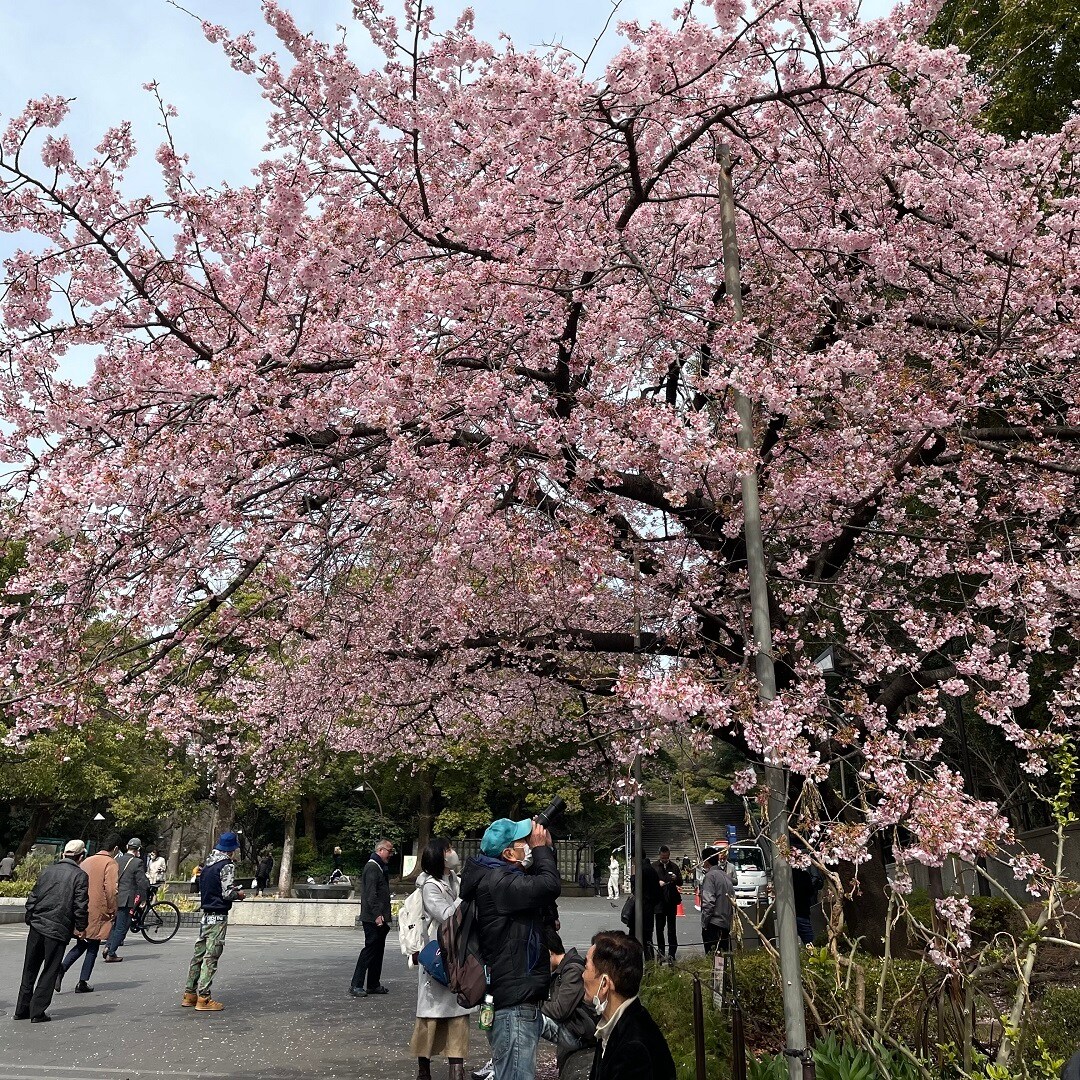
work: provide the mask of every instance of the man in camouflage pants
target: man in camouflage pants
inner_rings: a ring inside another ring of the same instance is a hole
[[[187,983],[181,1004],[185,1007],[194,1007],[196,1011],[221,1011],[224,1007],[222,1003],[214,1000],[211,995],[211,986],[224,945],[228,914],[234,901],[244,899],[244,892],[235,885],[235,860],[239,855],[239,843],[235,832],[226,832],[219,837],[214,850],[207,859],[199,879],[202,913],[200,931],[189,970]]]

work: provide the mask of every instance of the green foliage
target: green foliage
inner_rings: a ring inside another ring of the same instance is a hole
[[[34,883],[33,879],[17,879],[13,881],[4,881],[0,882],[0,897],[24,897],[28,895]]]
[[[1013,140],[1025,133],[1052,133],[1058,131],[1072,112],[1072,101],[1080,97],[1080,0],[946,0],[927,37],[934,46],[955,45],[970,56],[972,68],[991,97],[984,111],[989,128]]]
[[[1080,1030],[1080,986],[1050,986],[1039,998],[1035,1008],[1032,1023],[1035,1038],[1041,1042],[1044,1049],[1051,1055],[1069,1057],[1077,1048],[1077,1034]]]
[[[311,870],[318,857],[318,851],[312,840],[305,836],[297,837],[293,857],[293,868],[295,873],[302,873]]]
[[[747,1026],[748,1034],[755,1043],[773,1037],[784,1025],[781,983],[773,960],[763,949],[750,952],[739,952],[735,954],[736,983]]]
[[[973,912],[971,931],[973,939],[989,943],[999,933],[1015,934],[1019,929],[1019,916],[1014,906],[1007,898],[999,896],[973,896],[968,898]]]
[[[920,1073],[916,1065],[898,1052],[891,1052],[876,1044],[872,1050],[839,1040],[831,1035],[815,1043],[813,1051],[817,1080],[919,1080]],[[786,1062],[781,1054],[751,1062],[748,1072],[749,1080],[785,1080],[788,1074]]]
[[[649,966],[641,990],[642,1001],[664,1034],[676,1065],[678,1080],[692,1080],[696,1076],[693,1022],[693,987],[692,976],[695,972],[702,978],[705,1001],[704,1016],[705,1026],[706,1074],[709,1080],[725,1080],[730,1074],[728,1065],[731,1052],[726,1018],[713,1007],[709,988],[711,977],[711,961],[702,956],[672,966]]]
[[[367,807],[349,808],[339,835],[341,847],[360,854],[359,862],[363,863],[379,839],[384,838],[391,840],[399,851],[405,838],[404,829],[395,822],[384,818],[375,811]]]
[[[967,896],[973,915],[970,929],[974,941],[988,943],[999,933],[1018,934],[1020,929],[1018,914],[1009,899],[999,896]],[[925,926],[931,926],[932,904],[926,889],[916,889],[908,896],[908,905],[911,915]]]

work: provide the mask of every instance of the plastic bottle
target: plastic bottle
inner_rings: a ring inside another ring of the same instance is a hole
[[[492,1029],[494,1016],[493,996],[490,994],[486,994],[478,1015],[478,1027],[480,1031],[488,1032]]]

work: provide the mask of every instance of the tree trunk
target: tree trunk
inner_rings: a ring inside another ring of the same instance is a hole
[[[179,876],[179,870],[182,846],[183,832],[183,823],[177,819],[173,823],[170,835],[169,848],[167,859],[167,877],[172,880],[176,880]]]
[[[317,797],[313,795],[302,795],[301,800],[301,806],[303,821],[303,835],[311,841],[313,847],[317,849],[316,822],[316,814],[318,803]]]
[[[425,768],[419,772],[417,777],[419,786],[419,806],[417,818],[416,862],[411,876],[415,877],[421,870],[420,862],[423,851],[432,838],[434,816],[433,811],[433,773],[431,769]]]
[[[870,845],[871,859],[859,866],[858,873],[860,892],[853,898],[844,898],[845,933],[850,940],[861,939],[861,947],[872,955],[881,956],[884,952],[884,935],[889,912],[888,895],[888,878],[885,867],[882,845],[878,840]]]
[[[215,829],[217,834],[228,831],[233,831],[235,824],[235,793],[223,786],[219,786],[216,793]],[[222,779],[220,772],[218,780]],[[216,835],[211,839],[216,840]]]
[[[278,887],[279,897],[288,898],[291,893],[293,881],[293,861],[297,830],[297,819],[295,810],[288,815],[279,870]]]
[[[30,821],[21,841],[15,851],[15,859],[17,863],[24,858],[36,841],[40,833],[52,818],[53,812],[53,807],[49,805],[38,805],[34,810]]]

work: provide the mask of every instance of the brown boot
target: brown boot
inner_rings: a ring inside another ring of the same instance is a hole
[[[199,997],[195,1006],[195,1011],[220,1011],[224,1009],[224,1005],[220,1002],[215,1000],[209,995],[204,997]]]
[[[198,995],[194,992],[185,991],[182,998],[181,1007],[195,1007],[198,1001]]]
[[[464,1064],[462,1060],[451,1060],[449,1063],[449,1080],[464,1080]]]

